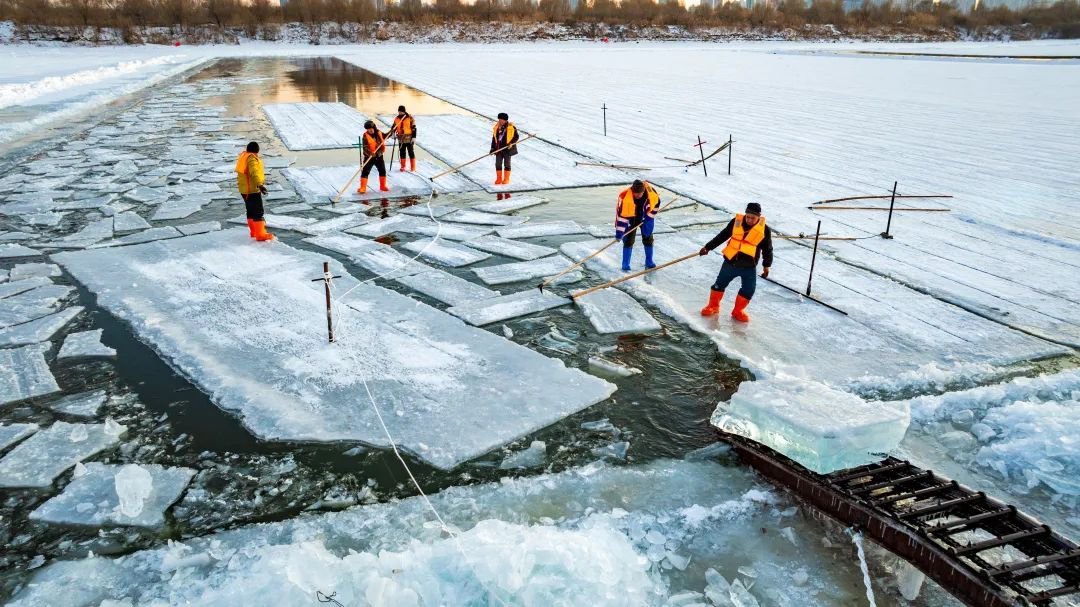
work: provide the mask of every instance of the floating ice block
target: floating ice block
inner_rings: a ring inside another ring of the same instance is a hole
[[[520,224],[528,221],[528,217],[511,216],[499,214],[483,212],[472,209],[463,209],[443,217],[447,221],[466,224],[497,226],[508,226]]]
[[[18,445],[0,460],[0,487],[13,488],[39,488],[48,487],[56,477],[77,463],[117,443],[124,427],[117,425],[115,431],[107,424],[74,424],[58,421],[46,429],[41,431]]]
[[[0,452],[38,431],[39,426],[34,423],[15,423],[13,424],[0,424]]]
[[[432,268],[424,271],[394,278],[399,282],[419,292],[452,306],[466,304],[480,300],[499,296],[499,292],[491,290],[449,273]]]
[[[627,294],[615,288],[606,288],[575,299],[575,303],[580,307],[598,332],[604,334],[631,333],[642,333],[661,330],[659,322],[633,298]]]
[[[501,228],[497,230],[498,235],[505,238],[529,238],[549,236],[581,234],[585,233],[585,229],[576,222],[569,220],[560,220],[547,222],[536,222],[515,226]]]
[[[44,403],[43,406],[63,414],[82,418],[95,417],[108,398],[105,389],[92,391],[69,395],[52,402]]]
[[[458,306],[451,307],[447,311],[473,325],[480,326],[557,307],[571,303],[570,299],[557,296],[549,292],[541,292],[537,289],[529,289],[520,292],[482,300]]]
[[[530,261],[504,264],[473,269],[476,274],[485,284],[494,285],[510,283],[531,279],[548,277],[556,275],[571,266],[572,262],[563,256],[559,255]],[[556,282],[572,282],[581,278],[581,274],[577,271],[566,274]]]
[[[0,405],[11,403],[59,391],[59,388],[44,358],[44,352],[48,351],[48,344],[36,344],[12,349],[0,349]]]
[[[544,199],[536,196],[517,196],[513,197],[473,206],[472,208],[476,210],[491,213],[508,213],[543,204],[548,201]]]
[[[467,246],[494,254],[529,261],[554,254],[558,251],[552,248],[500,237],[492,235],[488,235],[463,242]]]
[[[152,227],[143,218],[133,211],[128,211],[117,214],[114,218],[114,230],[117,232],[127,232],[145,229]]]
[[[57,358],[104,357],[116,357],[116,351],[112,348],[103,345],[101,341],[102,329],[97,329],[81,332],[74,332],[67,335]]]
[[[445,241],[441,239],[426,239],[405,243],[404,248],[418,254],[425,259],[451,267],[459,267],[481,261],[490,258],[490,254],[475,250],[465,246]]]

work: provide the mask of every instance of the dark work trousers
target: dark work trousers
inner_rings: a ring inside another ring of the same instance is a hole
[[[741,284],[738,294],[750,301],[756,290],[757,266],[743,266],[733,263],[725,258],[725,259],[715,281],[711,288],[716,291],[724,291],[731,282],[736,278],[740,278]]]
[[[262,220],[264,217],[264,209],[262,195],[258,192],[241,196],[244,200],[246,209],[246,218],[253,220]]]
[[[495,153],[495,167],[497,171],[500,170],[511,171],[511,150],[509,149]]]
[[[399,157],[403,160],[407,158],[415,158],[414,145],[411,141],[408,143],[401,143],[399,147]]]
[[[386,168],[383,156],[380,154],[368,163],[366,157],[365,159],[366,164],[364,166],[360,177],[367,179],[374,167],[378,170],[380,177],[386,176]]]
[[[646,216],[642,223],[641,227],[624,236],[622,240],[625,248],[632,248],[635,242],[637,233],[641,232],[643,245],[651,248],[654,244],[653,232],[654,228],[654,218]],[[632,230],[636,224],[632,219],[630,225],[627,229]]]

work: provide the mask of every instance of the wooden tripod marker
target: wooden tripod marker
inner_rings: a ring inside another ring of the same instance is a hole
[[[624,276],[612,281],[580,291],[569,294],[573,300],[583,296],[608,287],[627,281],[640,276],[654,272],[701,255],[698,251],[657,266],[653,268],[643,270]]]
[[[538,289],[543,292],[544,287],[550,284],[571,271],[581,266],[589,260],[595,257],[619,241],[619,239],[612,239],[612,241],[606,244],[596,251],[581,260],[570,266],[554,276],[550,277],[538,285]],[[661,213],[682,197],[678,195],[658,210],[657,214]],[[624,233],[624,238],[642,225],[643,224],[639,224]]]
[[[510,144],[469,161],[463,164],[453,167],[430,178],[431,181],[448,174],[456,172],[467,166],[507,149],[515,146],[536,136],[535,134],[531,134],[521,139],[515,143]]]
[[[324,281],[328,335],[329,343],[334,343],[335,339],[333,327],[331,296],[330,287],[332,278],[339,278],[342,276],[336,275],[331,275],[329,269],[329,262],[323,262],[323,275],[321,278],[313,279],[312,282]]]

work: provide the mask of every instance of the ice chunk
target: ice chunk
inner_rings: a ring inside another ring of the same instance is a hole
[[[327,344],[323,285],[312,281],[326,256],[295,249],[280,242],[271,247],[253,247],[245,229],[222,231],[118,249],[104,249],[58,254],[53,258],[96,295],[101,306],[131,325],[134,332],[227,411],[236,413],[255,436],[264,440],[333,442],[346,441],[382,446],[388,443],[370,402],[354,398],[368,387],[398,444],[437,467],[449,468],[609,397],[614,386],[488,332],[475,329],[446,314],[393,291],[370,284],[359,284],[336,262],[330,265],[342,293],[335,310],[338,343]]]
[[[0,299],[0,328],[22,324],[42,317],[55,311],[55,306],[60,299],[67,296],[74,289],[71,287],[49,284],[12,296]]]
[[[468,240],[464,244],[473,248],[494,254],[529,261],[552,255],[558,250],[548,247],[504,238],[492,235],[488,235]]]
[[[452,306],[468,304],[475,301],[500,296],[499,292],[491,290],[444,271],[433,269],[423,271],[408,275],[394,277],[397,281],[419,292]]]
[[[287,215],[281,215],[265,214],[264,219],[268,228],[283,230],[294,230],[300,227],[315,223],[316,219],[296,217]],[[245,216],[239,216],[228,220],[228,223],[241,225],[245,225],[247,220]]]
[[[0,487],[13,488],[31,487],[36,488],[48,487],[56,477],[77,463],[115,444],[119,438],[106,432],[104,424],[74,424],[58,421],[46,429],[40,431],[11,450],[0,462]]]
[[[543,204],[547,202],[545,199],[535,196],[515,196],[493,202],[485,203],[471,207],[476,210],[491,213],[508,213]]]
[[[561,306],[571,303],[570,299],[557,296],[549,292],[541,292],[536,289],[528,289],[520,292],[482,300],[449,308],[447,311],[473,325],[480,326]]]
[[[201,210],[203,206],[210,202],[209,197],[191,197],[165,201],[156,210],[151,219],[155,221],[173,220],[185,218]]]
[[[301,226],[297,226],[296,231],[312,235],[317,235],[332,232],[339,232],[366,223],[371,220],[367,215],[360,213],[349,214]]]
[[[22,264],[17,264],[11,269],[9,279],[15,281],[31,278],[40,277],[56,277],[61,275],[60,267],[55,264],[45,263],[26,263]]]
[[[105,390],[96,390],[77,394],[69,395],[52,402],[43,405],[57,412],[67,415],[86,418],[95,417],[108,398]]]
[[[0,451],[4,451],[9,447],[38,431],[39,426],[34,423],[15,423],[13,424],[0,424]]]
[[[500,228],[497,231],[498,235],[505,238],[514,238],[514,239],[564,235],[581,234],[585,233],[584,228],[572,220],[559,220],[547,222],[533,222],[523,225]]]
[[[212,231],[216,231],[221,229],[221,224],[216,221],[210,221],[206,222],[201,222],[176,226],[176,227],[183,235],[191,235],[204,233]]]
[[[91,222],[75,233],[64,237],[51,244],[61,248],[84,248],[113,236],[113,218],[109,217]]]
[[[295,103],[265,104],[262,108],[278,135],[289,150],[311,150],[345,148],[355,145],[357,141],[357,133],[362,133],[366,117],[351,106],[338,102],[303,102]]]
[[[752,439],[774,449],[816,472],[825,473],[878,461],[881,457],[874,454],[886,453],[895,448],[904,436],[910,420],[910,413],[906,407],[868,402],[852,394],[833,389],[820,383],[806,380],[777,378],[742,383],[727,408],[722,402],[713,415],[710,423],[722,430]]]
[[[731,451],[731,445],[718,441],[708,445],[692,450],[683,457],[688,460],[701,460],[712,459],[720,455],[726,454]]]
[[[400,230],[407,233],[436,237],[443,239],[461,241],[469,240],[490,234],[493,230],[492,228],[464,225],[457,225],[445,222],[438,224],[431,222],[426,222],[406,226]]]
[[[49,340],[52,336],[84,310],[81,306],[74,306],[63,310],[22,324],[0,329],[0,347],[6,347],[38,343]]]
[[[553,276],[573,265],[570,261],[563,256],[559,255],[529,261],[504,264],[477,268],[472,271],[486,284],[493,285],[511,283],[526,280]],[[554,284],[574,282],[581,278],[581,272],[573,271],[559,278]]]
[[[582,423],[580,427],[583,429],[594,432],[611,434],[618,436],[621,432],[617,427],[613,425],[607,417],[599,420]]]
[[[498,468],[504,470],[513,469],[523,469],[540,467],[544,465],[547,455],[546,443],[543,441],[533,441],[527,449],[512,454],[505,458]]]
[[[403,228],[424,225],[430,221],[408,215],[394,215],[390,217],[370,222],[357,227],[345,230],[346,233],[369,237],[376,237],[386,235],[398,231],[403,231]]]
[[[575,299],[575,303],[581,308],[595,329],[602,334],[641,333],[661,330],[660,323],[634,299],[622,291],[614,288],[606,288]]]
[[[625,460],[627,455],[630,444],[628,441],[621,441],[604,446],[592,449],[592,454],[601,458],[609,458],[619,460]]]
[[[145,204],[158,204],[169,198],[169,193],[163,189],[143,186],[140,186],[123,193],[124,198],[137,202]]]
[[[380,278],[395,278],[433,269],[419,261],[413,257],[403,254],[386,245],[375,243],[377,246],[367,249],[352,257],[354,262]]]
[[[0,349],[0,405],[2,405],[52,393],[59,391],[59,387],[49,369],[44,357],[44,352],[48,351],[48,344],[37,344],[11,349]]]
[[[57,358],[100,357],[116,357],[116,351],[110,347],[104,346],[101,342],[102,329],[96,329],[82,332],[76,332],[68,334],[59,353]]]
[[[119,232],[126,232],[145,229],[152,227],[143,218],[133,211],[128,211],[117,214],[114,218],[114,231]]]
[[[47,523],[94,526],[110,525],[155,528],[164,525],[164,512],[177,501],[196,471],[185,468],[168,468],[153,464],[116,466],[92,462],[85,465],[85,473],[71,482],[61,494],[45,502],[29,515],[30,519]],[[91,509],[81,508],[85,504],[91,504]]]
[[[908,601],[915,601],[918,597],[923,583],[925,579],[925,574],[909,563],[905,562],[901,562],[895,575],[898,589],[903,597]]]
[[[336,232],[333,232],[312,237],[305,238],[304,242],[308,243],[352,257],[361,255],[373,249],[387,246],[370,240]]]
[[[399,213],[408,215],[433,219],[438,219],[450,213],[458,211],[460,207],[449,205],[433,205],[425,203],[426,204],[417,204],[400,209]]]
[[[414,252],[426,259],[451,267],[458,267],[478,262],[490,258],[490,254],[481,252],[462,245],[444,241],[440,239],[424,239],[404,244],[404,248]]]
[[[597,371],[608,376],[621,377],[627,377],[642,373],[640,369],[630,367],[609,361],[599,357],[594,356],[589,358],[588,363],[591,371]]]
[[[443,218],[444,220],[457,223],[492,226],[510,226],[528,222],[528,217],[512,216],[483,212],[472,209],[461,209],[454,213],[448,215]]]
[[[46,278],[34,278],[16,281],[0,284],[0,299],[5,298],[43,286],[52,284],[52,281]]]
[[[42,254],[39,250],[34,249],[15,243],[0,243],[0,259],[8,258],[31,257],[38,256]]]
[[[311,210],[313,209],[312,205],[305,203],[294,203],[273,208],[277,213],[286,214],[303,211]]]
[[[107,241],[93,245],[91,248],[99,248],[139,244],[152,241],[179,237],[183,234],[171,225],[167,227],[157,227],[130,234],[116,239]]]

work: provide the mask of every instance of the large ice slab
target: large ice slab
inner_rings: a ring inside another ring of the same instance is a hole
[[[508,226],[522,224],[529,220],[527,217],[511,216],[501,214],[478,211],[473,209],[463,209],[443,217],[445,220],[458,223],[492,226]]]
[[[907,407],[879,402],[868,402],[852,394],[828,387],[818,382],[789,378],[743,382],[728,404],[721,403],[710,420],[713,425],[727,432],[749,438],[774,449],[815,472],[825,473],[879,461],[882,453],[887,453],[896,447],[904,437],[910,422],[910,411]]]
[[[15,423],[13,424],[0,424],[0,451],[4,450],[27,437],[35,433],[39,428],[38,424],[34,423]]]
[[[29,519],[46,523],[88,526],[127,526],[156,528],[164,525],[164,512],[177,501],[195,474],[194,470],[186,468],[169,468],[152,464],[130,464],[123,466],[92,462],[85,465],[85,473],[77,477],[57,496],[49,500],[30,513]],[[134,500],[136,507],[122,507],[120,494],[127,491],[121,471],[131,470],[131,466],[141,469],[149,480],[149,486],[139,500]]]
[[[397,443],[432,464],[446,469],[608,397],[615,387],[485,331],[471,328],[451,316],[392,291],[370,284],[357,285],[337,262],[331,264],[340,296],[335,309],[338,342],[327,344],[323,287],[311,278],[326,256],[291,248],[279,241],[256,247],[242,228],[122,248],[57,254],[55,258],[75,278],[96,294],[100,305],[131,325],[135,333],[207,393],[221,408],[236,414],[257,437],[268,440],[303,441],[357,441],[380,446],[388,444],[366,395],[365,380]]]
[[[582,234],[587,230],[573,220],[557,220],[546,222],[533,222],[517,226],[506,227],[497,229],[498,236],[515,239],[565,235]]]
[[[620,290],[613,288],[606,288],[575,299],[575,303],[581,308],[595,329],[602,334],[641,333],[661,330],[659,322],[633,298]]]
[[[0,259],[9,258],[32,257],[42,255],[41,251],[34,249],[15,243],[0,243]]]
[[[112,348],[106,346],[101,343],[102,328],[79,332],[74,332],[67,335],[57,358],[106,357],[116,357],[116,351]]]
[[[9,297],[46,285],[52,284],[52,281],[47,278],[41,277],[37,277],[27,279],[9,282],[0,285],[0,299]]]
[[[340,102],[303,102],[297,103],[264,104],[263,109],[278,135],[290,150],[311,150],[345,148],[356,145],[364,129],[365,116],[352,107]]]
[[[77,463],[117,443],[125,427],[111,422],[104,424],[71,424],[58,420],[50,427],[37,433],[14,448],[0,460],[0,487],[11,488],[42,488],[50,486],[55,478]]]
[[[28,322],[42,317],[55,311],[55,307],[59,300],[65,297],[74,289],[66,286],[49,284],[37,288],[4,298],[0,299],[0,328],[8,327]]]
[[[554,254],[558,250],[548,247],[514,240],[492,235],[487,235],[465,241],[464,244],[473,248],[495,254],[527,261],[534,260]]]
[[[501,200],[481,204],[471,207],[476,210],[491,213],[510,213],[519,210],[545,204],[546,200],[537,196],[520,196],[508,197]]]
[[[570,267],[572,263],[565,257],[558,255],[529,261],[512,263],[476,268],[472,271],[486,284],[493,285],[511,283],[536,278],[544,278],[553,276]],[[555,284],[577,281],[581,278],[581,273],[575,270],[559,278]]]
[[[394,215],[389,217],[369,222],[354,228],[346,229],[345,233],[368,237],[376,237],[386,235],[398,231],[404,231],[405,228],[420,225],[425,225],[431,223],[430,220],[408,215]]]
[[[460,267],[481,261],[490,258],[490,254],[475,250],[463,245],[445,241],[441,239],[426,239],[414,241],[405,244],[404,248],[418,254],[423,258],[451,267]]]
[[[201,210],[203,206],[209,203],[210,199],[206,197],[193,196],[193,197],[169,200],[161,204],[157,209],[151,219],[155,221],[173,220],[185,218]]]
[[[372,171],[367,192],[361,194],[356,191],[360,185],[357,171],[361,164],[342,166],[293,168],[287,169],[282,172],[306,201],[313,203],[327,203],[349,184],[341,196],[340,202],[366,201],[431,195],[434,190],[440,193],[458,193],[479,190],[479,186],[458,174],[445,175],[432,183],[431,177],[445,170],[428,160],[418,160],[416,172],[391,170],[388,177],[389,192],[381,192],[378,186],[377,171]],[[389,150],[384,158],[389,161]]]
[[[447,311],[473,325],[480,326],[557,307],[571,303],[570,299],[557,296],[549,292],[541,292],[537,289],[527,289],[527,290],[507,295],[485,299],[449,308]]]
[[[118,214],[113,218],[114,222],[114,232],[128,232],[152,227],[143,218],[133,211],[127,211]]]
[[[406,255],[395,250],[391,246],[379,244],[350,258],[353,262],[381,278],[391,278],[413,274],[430,269],[430,267],[418,261],[415,256]]]
[[[421,272],[395,278],[399,282],[419,292],[452,306],[463,305],[479,300],[486,299],[498,296],[499,292],[491,290],[449,273],[432,268]]]
[[[481,185],[490,192],[500,192],[588,186],[631,182],[633,178],[619,170],[577,165],[587,159],[567,149],[533,138],[519,144],[519,154],[513,157],[512,184],[504,186],[491,185],[494,175],[494,159],[490,158],[464,167],[462,171],[465,176]],[[489,150],[493,123],[471,115],[457,114],[423,115],[419,144],[433,155],[451,166],[464,164]],[[523,140],[528,134],[520,131]]]
[[[59,388],[44,358],[44,354],[48,349],[48,344],[35,344],[13,349],[0,349],[0,405],[16,402],[35,397],[57,392]]]
[[[484,236],[489,234],[495,230],[490,227],[454,224],[440,220],[442,223],[429,222],[410,224],[406,225],[399,230],[403,232],[433,237],[437,236],[441,239],[464,241]]]
[[[306,238],[305,237],[304,242],[308,243],[352,257],[360,255],[372,249],[385,246],[374,241],[359,237],[335,232],[325,234]]]
[[[305,234],[316,235],[332,232],[338,232],[364,224],[372,219],[363,213],[351,213],[345,215],[315,222],[300,226],[296,226],[295,230]]]
[[[73,306],[63,310],[22,324],[0,329],[0,347],[6,347],[33,344],[49,340],[53,335],[84,310],[82,306]]]
[[[68,395],[51,402],[44,403],[43,406],[62,414],[83,418],[90,418],[95,417],[107,400],[107,394],[105,390],[100,389],[86,392]]]

